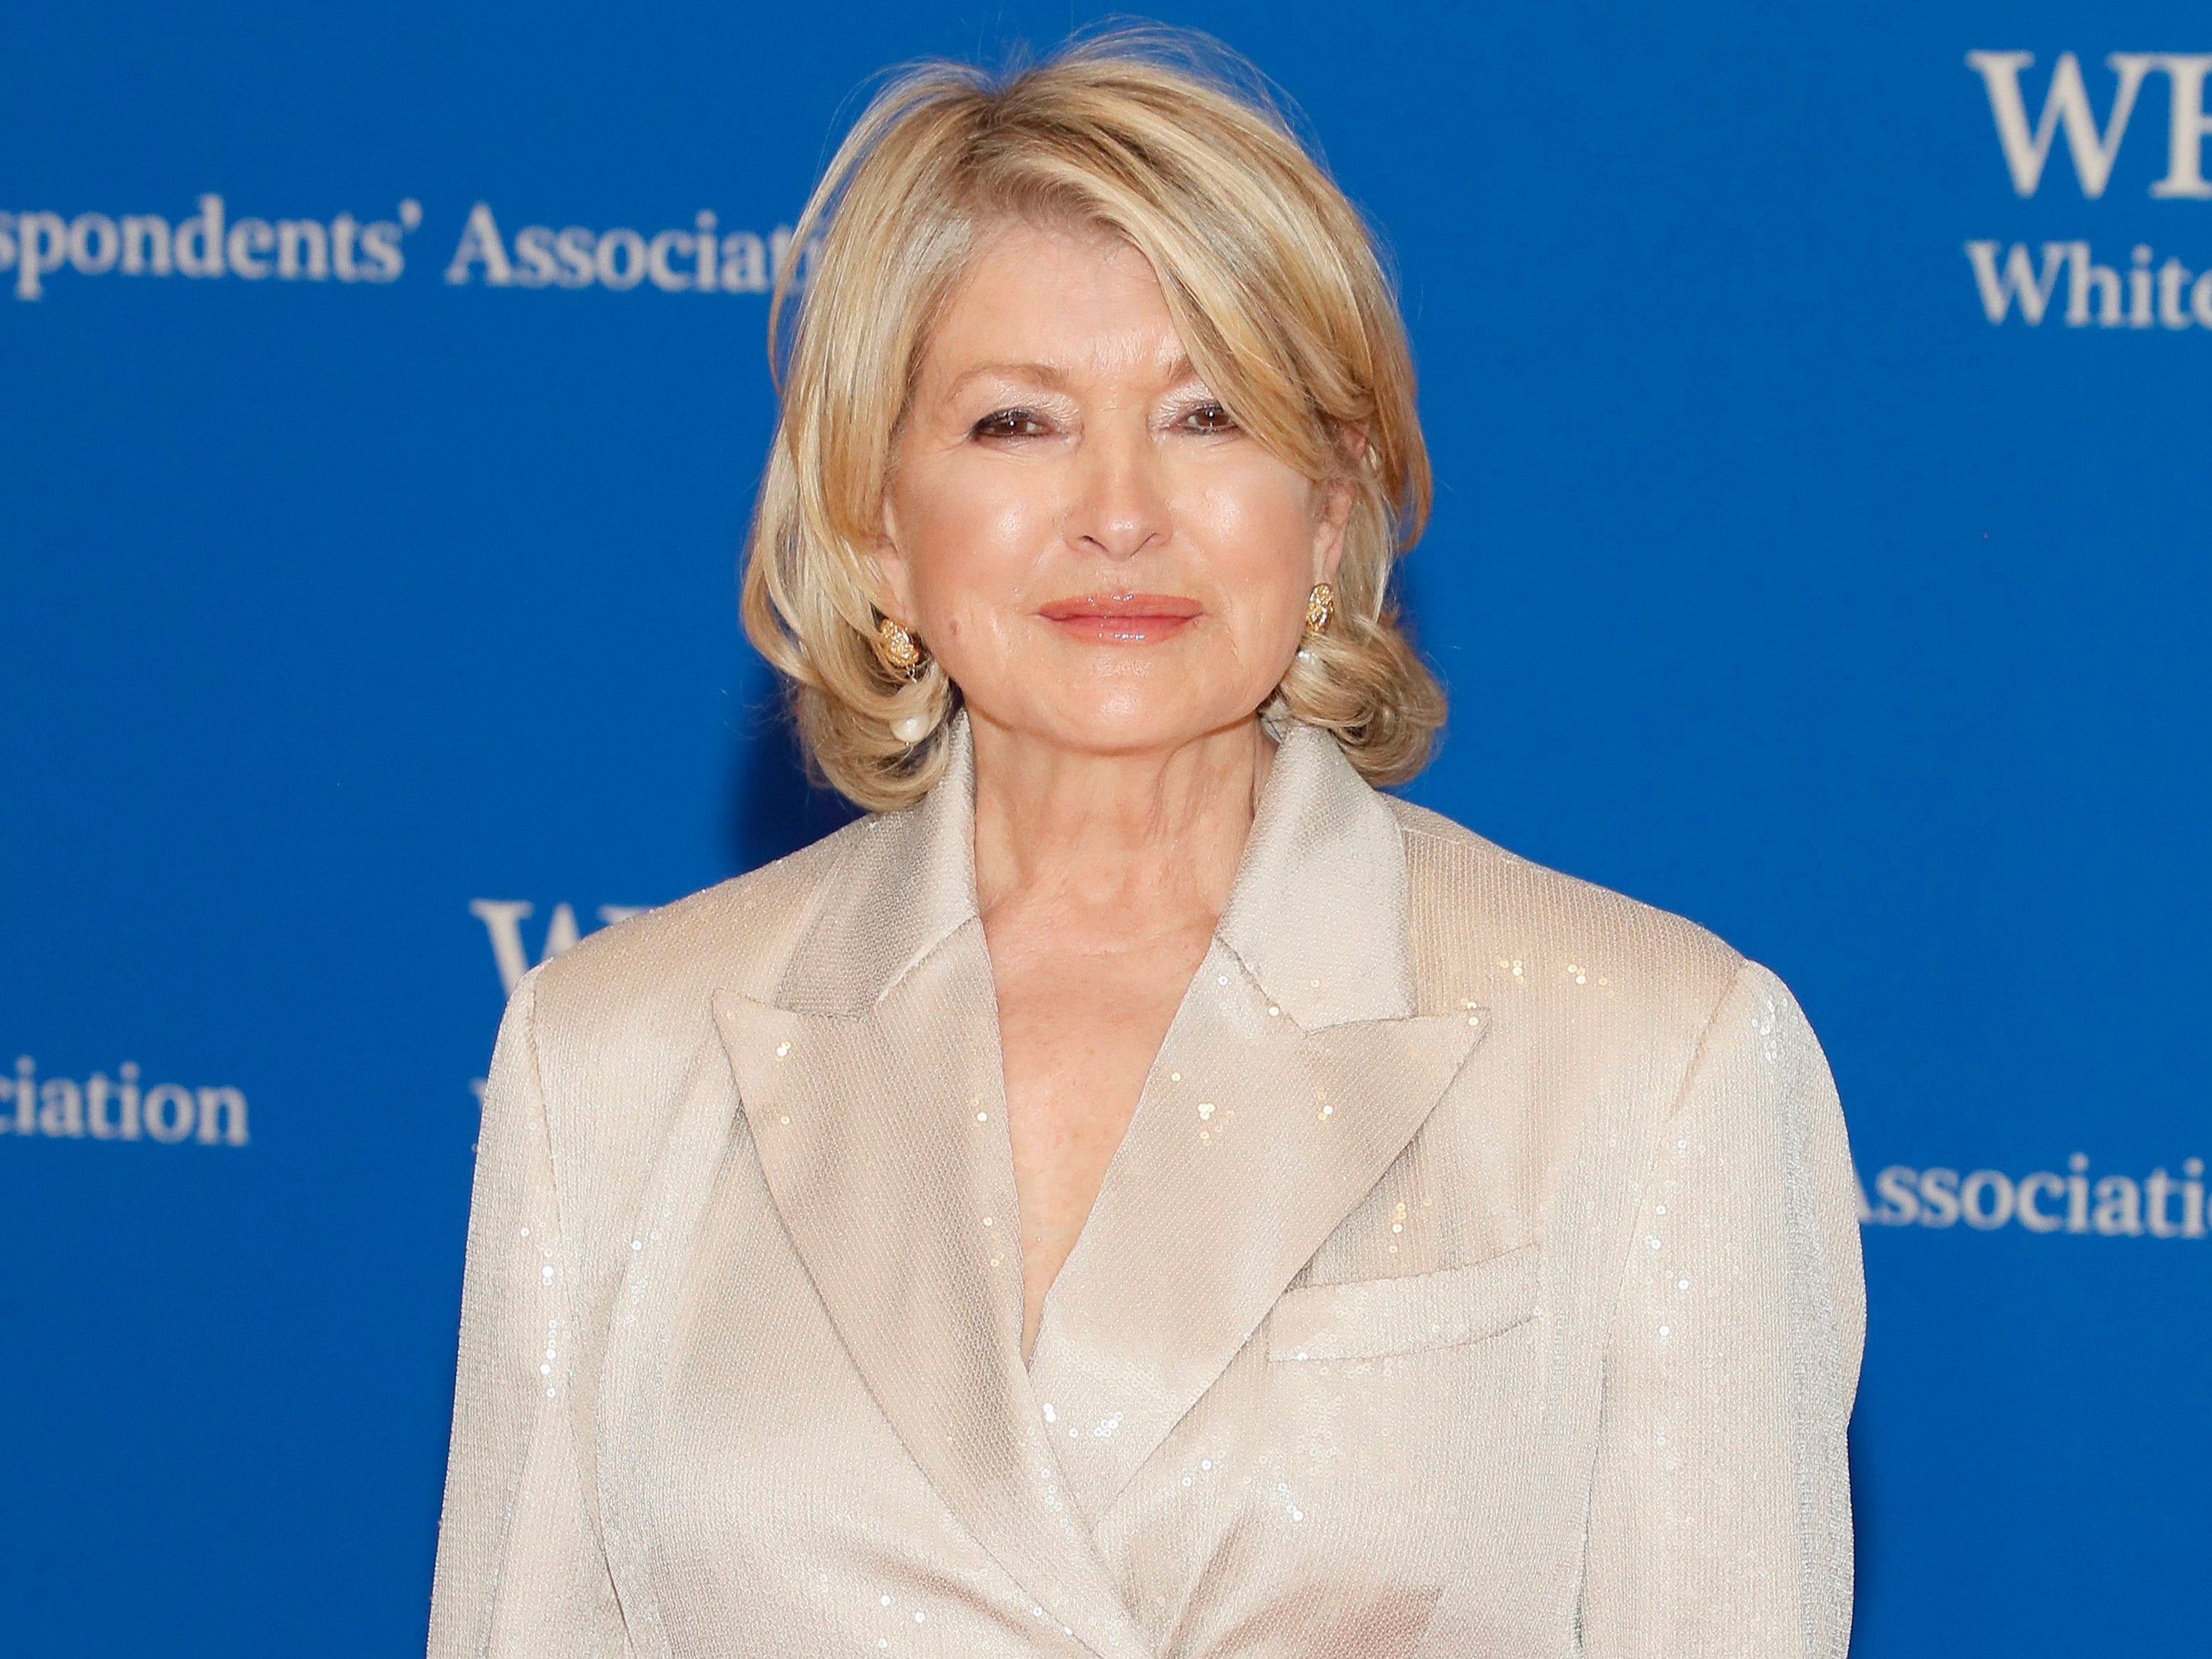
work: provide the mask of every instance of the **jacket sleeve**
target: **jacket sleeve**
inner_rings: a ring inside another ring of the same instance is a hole
[[[1629,1243],[1618,1309],[1607,1346],[1583,1613],[1583,1651],[1593,1659],[1843,1658],[1848,1644],[1854,1573],[1846,1435],[1866,1324],[1855,1178],[1838,1102],[1821,1048],[1788,989],[1765,967],[1745,962],[1716,1009],[1659,1139]]]
[[[572,1398],[568,1360],[575,1344],[569,1293],[577,1274],[562,1223],[532,1026],[537,971],[519,984],[502,1020],[485,1090],[468,1231],[453,1428],[434,1573],[428,1645],[430,1659],[570,1659],[626,1653],[618,1608],[586,1493],[589,1463]]]

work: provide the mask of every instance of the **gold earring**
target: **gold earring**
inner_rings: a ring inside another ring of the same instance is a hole
[[[1306,608],[1306,631],[1311,634],[1324,633],[1328,629],[1335,611],[1336,597],[1332,585],[1325,581],[1315,584],[1310,593]]]
[[[921,647],[909,630],[889,617],[879,617],[876,631],[876,648],[880,659],[894,672],[911,678],[921,659]]]

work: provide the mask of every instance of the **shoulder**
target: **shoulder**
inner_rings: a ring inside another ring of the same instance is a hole
[[[867,820],[861,820],[770,864],[613,924],[534,969],[526,978],[533,998],[531,1022],[550,1093],[559,1093],[556,1079],[586,1071],[604,1080],[648,1073],[691,1048],[711,1030],[711,1001],[715,992],[726,989],[763,997],[772,994],[796,945],[837,880]]]
[[[516,989],[504,1029],[520,1040],[509,1067],[530,1079],[565,1220],[584,1255],[619,1260],[619,1231],[686,1103],[727,1081],[713,1011],[715,992],[726,989],[757,994],[774,990],[798,941],[850,856],[856,823],[772,864],[614,924],[531,969]],[[500,1087],[498,1059],[486,1097],[487,1121],[509,1093]]]
[[[1745,967],[1745,957],[1717,935],[1688,919],[1514,854],[1439,813],[1387,796],[1401,829],[1407,858],[1410,946],[1424,1006],[1458,998],[1549,1014],[1579,1026],[1607,1028],[1639,1041],[1670,1036],[1694,1040]]]

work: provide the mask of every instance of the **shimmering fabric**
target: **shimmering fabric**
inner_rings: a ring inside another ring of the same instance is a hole
[[[916,809],[866,820],[777,864],[610,929],[530,974],[509,1006],[487,1088],[465,1279],[459,1378],[429,1647],[435,1658],[868,1655],[1193,1659],[1459,1659],[1462,1656],[1841,1656],[1848,1632],[1852,1555],[1844,1442],[1864,1324],[1854,1189],[1839,1109],[1816,1040],[1778,978],[1690,923],[1517,859],[1441,817],[1371,792],[1323,732],[1294,726],[1281,747],[1218,934],[1185,997],[1024,1365],[1017,1218],[989,965],[973,892],[971,769],[963,729],[946,780]]]

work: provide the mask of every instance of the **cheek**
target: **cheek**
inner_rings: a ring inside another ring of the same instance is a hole
[[[990,613],[1019,604],[1042,549],[1049,540],[1049,514],[1026,493],[1007,489],[1005,481],[948,468],[948,475],[902,499],[901,539],[920,623],[945,642],[974,634]]]
[[[1215,579],[1255,623],[1293,611],[1301,616],[1312,579],[1312,555],[1315,526],[1310,513],[1310,486],[1294,475],[1225,481],[1199,496],[1188,522],[1194,540],[1200,545]]]

